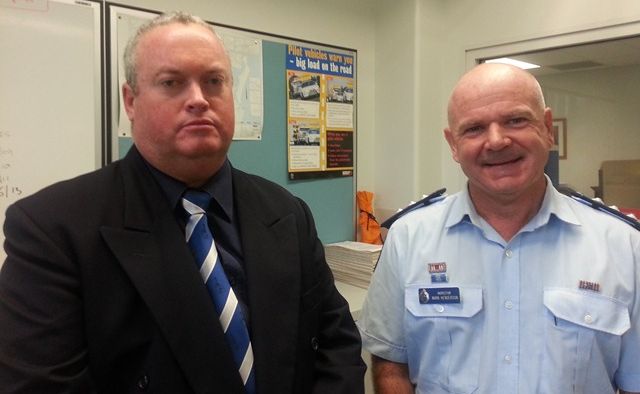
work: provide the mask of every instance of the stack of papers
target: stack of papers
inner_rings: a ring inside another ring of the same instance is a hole
[[[371,277],[381,251],[383,245],[374,245],[366,243],[347,241],[325,245],[325,254],[327,262],[333,273],[335,280],[362,288],[367,289],[369,285]]]

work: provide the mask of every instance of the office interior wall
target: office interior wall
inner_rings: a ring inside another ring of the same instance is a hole
[[[464,0],[452,1],[430,0],[413,0],[418,17],[412,21],[399,21],[396,29],[389,27],[385,30],[391,33],[397,31],[397,43],[406,39],[402,24],[415,23],[417,71],[426,70],[422,83],[414,85],[416,101],[415,108],[419,121],[414,123],[413,140],[408,142],[404,149],[411,151],[417,145],[421,162],[417,168],[405,168],[411,164],[402,161],[393,167],[397,174],[415,171],[416,182],[408,182],[395,188],[395,181],[379,177],[375,178],[376,190],[393,190],[394,197],[380,196],[380,200],[391,205],[377,205],[377,209],[386,211],[397,208],[410,199],[414,199],[442,185],[454,193],[464,186],[465,178],[452,158],[441,132],[446,125],[446,105],[450,91],[466,69],[465,60],[465,50],[568,33],[589,29],[595,29],[640,20],[640,2],[633,0],[620,0],[615,2],[615,8],[610,2],[599,0],[568,0],[561,2],[542,0],[535,2],[506,2],[499,0]],[[416,77],[413,73],[388,75],[376,74],[378,90],[392,77],[400,84],[409,83]],[[393,144],[396,137],[382,129],[376,124],[376,145],[378,149]],[[387,111],[385,116],[391,118],[402,116],[403,112]],[[376,52],[385,49],[376,41]],[[376,102],[383,99],[376,95]],[[432,151],[437,145],[439,152]],[[378,54],[379,59],[385,58]]]
[[[414,0],[400,0],[396,2],[379,2],[376,12],[375,26],[376,30],[375,35],[376,52],[375,57],[375,83],[376,87],[375,108],[375,118],[376,142],[384,141],[376,144],[373,166],[375,175],[375,199],[376,213],[379,218],[390,216],[396,209],[410,203],[407,194],[401,191],[415,189],[415,185],[418,163],[414,145],[419,128],[416,122],[417,111],[416,93],[418,66],[416,46],[417,40],[415,6]],[[386,211],[382,207],[392,208]]]
[[[482,47],[529,40],[640,20],[640,2],[633,0],[617,0],[614,7],[606,0],[579,0],[523,2],[506,2],[499,0],[352,0],[348,1],[276,0],[265,2],[260,0],[212,1],[184,0],[179,6],[215,22],[357,49],[358,53],[358,113],[357,190],[366,189],[376,193],[375,208],[380,217],[441,186],[447,187],[450,193],[460,190],[466,179],[453,159],[441,133],[446,124],[446,105],[450,91],[466,68],[465,51]],[[122,0],[122,4],[158,10],[170,10],[176,8],[176,2],[168,0]]]
[[[374,112],[373,108],[375,95],[374,72],[374,37],[373,2],[369,0],[354,0],[346,1],[330,0],[326,1],[300,0],[237,0],[233,1],[221,0],[184,0],[178,3],[172,0],[121,0],[120,4],[160,11],[170,11],[178,9],[193,13],[213,22],[278,35],[325,44],[345,47],[357,50],[357,118],[358,130],[357,135],[356,180],[358,189],[374,190],[373,160],[375,139],[374,134]]]
[[[640,101],[640,66],[626,66],[611,68],[549,75],[538,78],[543,88],[547,105],[553,109],[554,118],[567,118],[567,158],[560,161],[560,182],[568,184],[588,196],[593,196],[592,186],[598,186],[598,171],[603,161],[640,159],[640,113],[637,108]]]
[[[376,201],[376,215],[382,220],[413,200],[441,187],[442,183],[440,172],[443,149],[442,127],[437,125],[443,117],[441,105],[441,77],[448,64],[440,54],[447,42],[445,26],[442,19],[444,13],[441,1],[423,1],[401,0],[396,2],[379,1],[376,10],[376,103],[376,139],[375,184],[378,197]]]

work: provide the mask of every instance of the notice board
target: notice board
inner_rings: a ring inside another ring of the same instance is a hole
[[[328,243],[355,239],[356,226],[355,177],[330,178],[326,179],[289,180],[287,168],[287,93],[286,66],[287,48],[289,44],[301,45],[346,53],[356,58],[356,53],[352,50],[299,41],[267,34],[242,30],[243,34],[253,35],[262,42],[263,90],[263,110],[264,116],[261,136],[257,139],[234,140],[228,155],[233,166],[241,170],[261,176],[279,184],[306,202],[310,207],[315,219],[320,239],[324,243]],[[109,127],[112,136],[111,153],[114,160],[125,155],[132,143],[131,138],[119,125],[126,122],[118,86],[121,80],[121,54],[130,34],[146,20],[155,16],[155,12],[116,5],[107,4],[107,8],[110,42],[109,47],[110,61],[109,80],[111,112]],[[229,26],[218,26],[213,22],[214,27],[229,29]]]
[[[0,108],[0,223],[4,222],[6,207],[18,199],[27,196],[52,183],[96,169],[102,165],[102,100],[100,3],[54,0],[44,1],[25,1],[15,0],[0,3]],[[6,257],[3,248],[0,253],[0,266]],[[2,234],[0,242],[5,241]]]

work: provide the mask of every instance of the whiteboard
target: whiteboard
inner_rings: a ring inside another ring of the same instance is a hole
[[[55,0],[41,1],[12,0],[0,2],[0,107],[0,223],[4,223],[5,212],[8,205],[52,183],[99,168],[102,163],[102,96],[100,14],[100,4],[95,2]],[[0,267],[6,256],[3,248],[0,254]],[[0,241],[5,241],[2,233]]]

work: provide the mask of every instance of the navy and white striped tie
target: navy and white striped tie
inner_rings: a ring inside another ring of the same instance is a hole
[[[220,261],[213,237],[208,225],[206,211],[210,201],[210,196],[205,192],[197,190],[187,190],[182,200],[182,205],[189,215],[185,233],[187,242],[193,253],[201,275],[214,302],[227,341],[231,349],[241,377],[248,394],[255,394],[255,374],[253,366],[253,353],[247,327],[235,294],[232,289]]]

